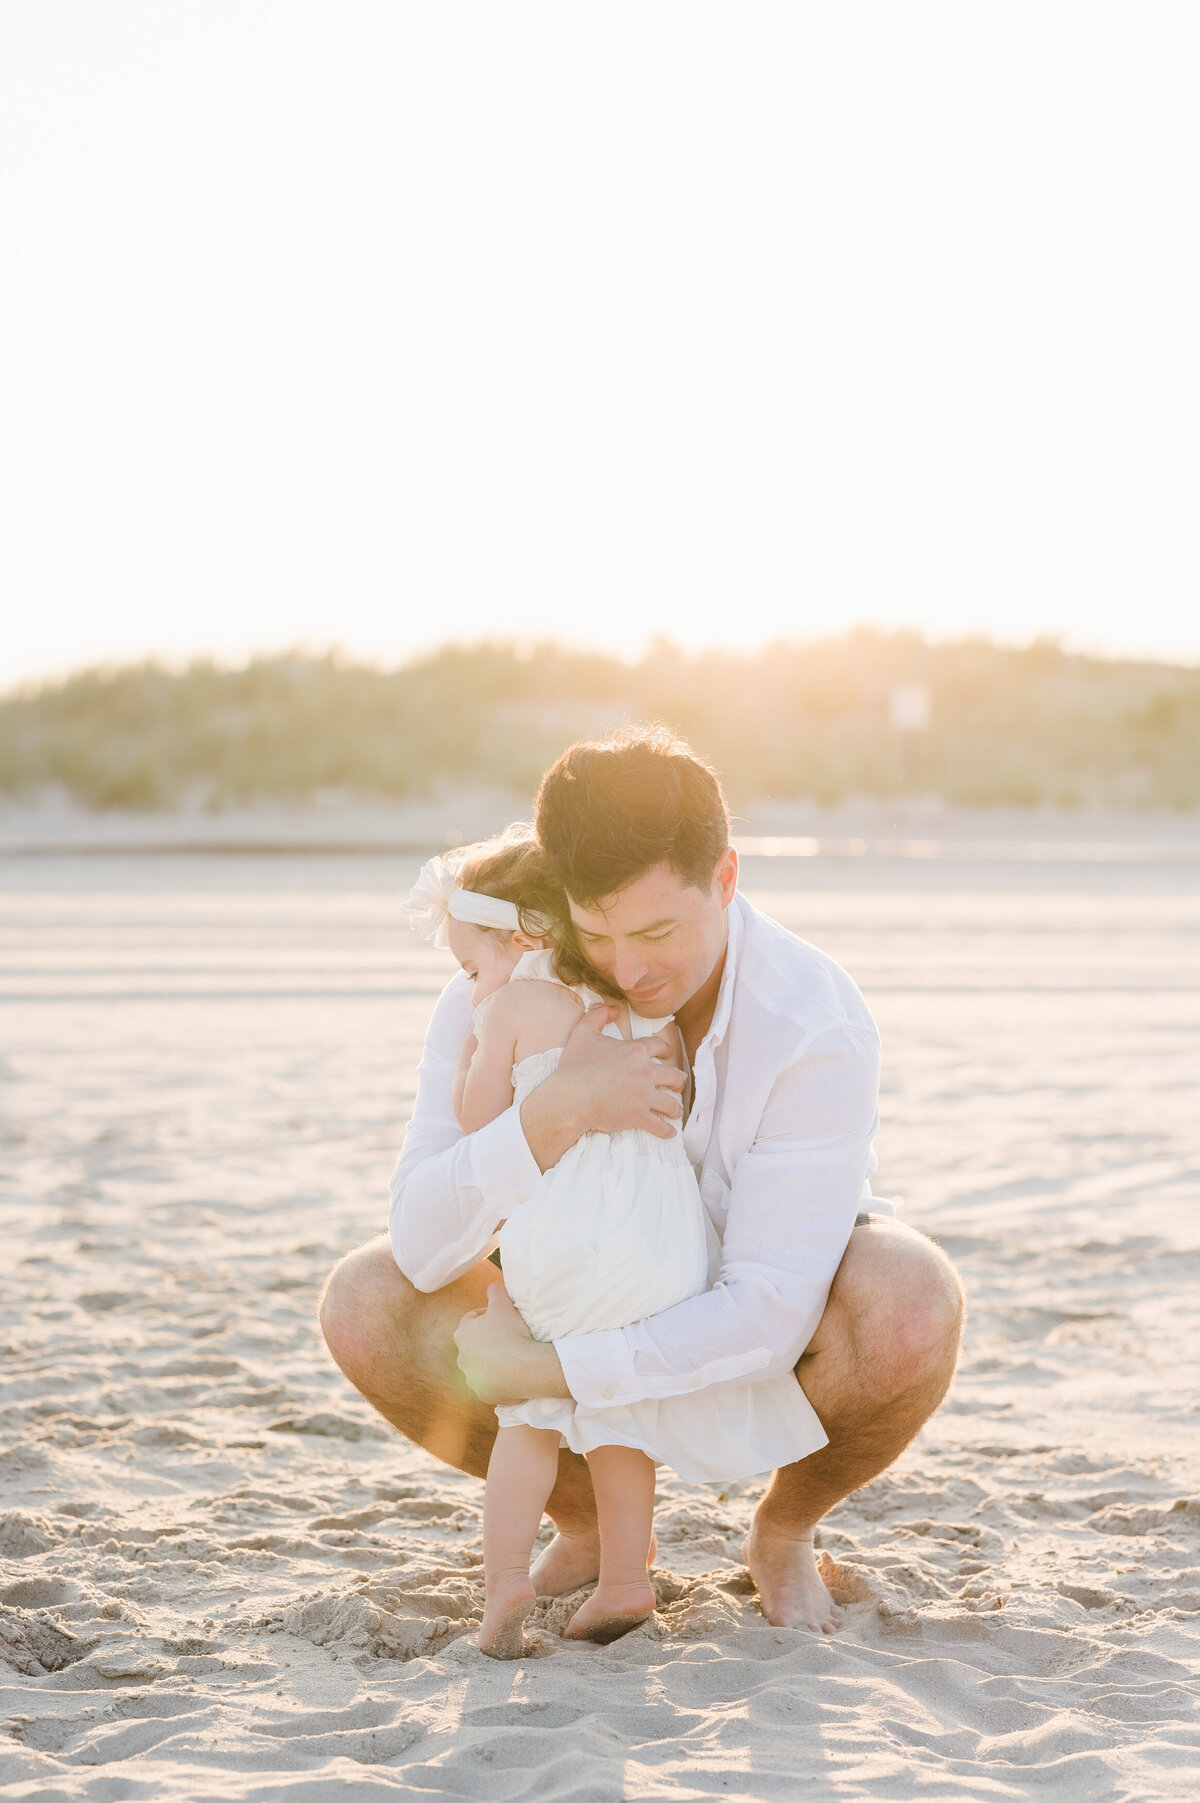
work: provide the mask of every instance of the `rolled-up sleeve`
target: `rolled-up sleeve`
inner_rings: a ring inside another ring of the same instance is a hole
[[[474,1134],[464,1135],[453,1110],[452,1082],[461,1046],[471,1027],[470,983],[456,976],[442,993],[432,1017],[418,1071],[417,1095],[402,1151],[391,1180],[389,1231],[395,1263],[418,1290],[432,1291],[448,1285],[486,1255],[504,1218],[531,1194],[541,1175],[523,1134],[519,1114],[515,1106]]]
[[[638,1324],[622,1329],[565,1337],[555,1342],[568,1386],[584,1414],[641,1400],[776,1376],[793,1368],[820,1321],[836,1270],[848,1243],[873,1164],[872,1142],[878,1123],[879,1042],[872,1026],[839,1022],[812,1036],[776,1078],[752,1145],[731,1174],[720,1271],[712,1288]]]

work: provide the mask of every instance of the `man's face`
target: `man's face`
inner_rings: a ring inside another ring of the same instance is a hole
[[[688,885],[667,863],[657,865],[616,893],[589,907],[568,901],[581,946],[589,960],[624,993],[635,1012],[655,1019],[675,1014],[702,989],[719,964],[726,946],[726,911],[736,889],[737,855],[729,848],[719,860],[707,890]]]

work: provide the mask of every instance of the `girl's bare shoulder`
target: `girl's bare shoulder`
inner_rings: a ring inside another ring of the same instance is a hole
[[[483,1020],[489,1033],[520,1035],[534,1029],[554,1029],[561,1025],[569,1032],[583,1012],[583,1005],[569,988],[551,981],[536,979],[522,979],[508,983],[489,998]]]

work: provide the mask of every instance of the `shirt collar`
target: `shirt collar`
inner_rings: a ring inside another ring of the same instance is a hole
[[[735,896],[727,911],[727,946],[723,971],[712,1022],[703,1042],[710,1044],[715,1048],[721,1043],[727,1030],[731,1012],[737,964],[743,931],[740,896]]]

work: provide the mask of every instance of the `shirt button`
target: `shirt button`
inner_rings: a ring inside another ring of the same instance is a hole
[[[614,1392],[611,1387],[605,1387],[602,1391],[602,1397],[606,1400],[612,1399]]]
[[[690,1387],[693,1389],[699,1389],[702,1385],[702,1381],[700,1375],[693,1375],[689,1380]]]

